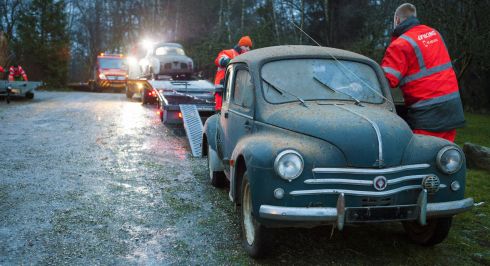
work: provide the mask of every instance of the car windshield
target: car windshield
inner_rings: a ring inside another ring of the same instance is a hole
[[[334,60],[328,59],[291,59],[289,60],[282,60],[266,63],[262,68],[262,86],[266,100],[271,103],[282,103],[298,101],[298,97],[305,101],[320,100],[335,100],[356,101],[379,104],[383,102],[382,91],[376,74],[373,68],[369,65],[357,62],[341,60],[342,64],[350,70],[348,70]],[[273,87],[277,88],[287,93],[282,93]]]
[[[156,48],[155,53],[155,55],[185,55],[184,50],[181,48],[177,47],[163,46],[165,47],[160,47]]]
[[[103,58],[99,59],[99,68],[104,69],[126,69],[126,67],[122,64],[124,63],[124,59],[122,58]]]

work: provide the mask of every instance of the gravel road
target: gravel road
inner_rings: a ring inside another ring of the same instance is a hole
[[[276,247],[266,260],[252,260],[243,250],[238,210],[227,199],[228,191],[213,188],[209,183],[205,159],[193,158],[182,126],[169,126],[161,124],[156,114],[156,105],[142,105],[138,98],[127,99],[124,94],[68,92],[36,92],[34,101],[15,97],[9,105],[0,101],[0,265],[179,265],[277,265],[384,264],[387,254],[404,254],[395,264],[411,264],[410,257],[415,255],[404,251],[403,245],[413,246],[404,234],[400,224],[379,225],[359,228],[347,228],[340,232],[332,232],[330,226],[311,229],[278,229]]]

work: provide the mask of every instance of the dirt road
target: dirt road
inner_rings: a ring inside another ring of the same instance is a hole
[[[10,105],[0,102],[0,265],[62,264],[75,265],[224,265],[274,264],[293,265],[366,264],[377,265],[389,262],[397,264],[421,264],[425,259],[404,234],[400,224],[345,229],[340,233],[335,231],[331,238],[331,227],[308,229],[282,229],[278,231],[276,247],[267,259],[256,261],[247,256],[243,248],[238,211],[227,199],[228,191],[216,189],[209,185],[205,159],[192,158],[183,127],[162,125],[155,113],[156,105],[142,105],[138,99],[128,99],[122,94],[66,92],[36,92],[34,101],[15,97]],[[445,246],[434,247],[434,254],[451,254]]]

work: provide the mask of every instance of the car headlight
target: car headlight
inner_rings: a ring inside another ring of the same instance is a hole
[[[455,147],[451,146],[447,146],[440,150],[438,154],[437,153],[436,162],[437,166],[440,171],[447,174],[452,174],[456,172],[461,168],[463,161],[463,157],[460,151],[460,150]]]
[[[100,74],[99,77],[101,79],[107,79],[105,75],[104,74]]]
[[[277,174],[282,178],[290,182],[301,174],[303,169],[304,163],[302,156],[297,152],[293,150],[287,150],[280,153],[276,158],[274,162],[274,168]]]

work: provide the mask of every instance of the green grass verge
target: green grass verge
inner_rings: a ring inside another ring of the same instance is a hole
[[[455,143],[457,144],[462,148],[465,142],[469,142],[481,146],[490,147],[490,116],[488,115],[475,114],[469,113],[465,113],[465,117],[467,121],[466,127],[458,129],[456,134]]]

